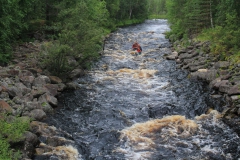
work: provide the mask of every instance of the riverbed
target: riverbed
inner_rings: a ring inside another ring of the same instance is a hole
[[[165,37],[164,33],[169,30],[169,26],[166,20],[146,20],[144,23],[119,29],[110,35],[106,41],[103,54],[100,60],[92,66],[85,76],[81,77],[75,81],[79,86],[80,89],[63,93],[59,98],[60,104],[56,110],[54,115],[48,117],[46,121],[49,125],[52,125],[68,134],[72,138],[79,153],[78,159],[91,160],[177,160],[189,159],[196,160],[202,159],[207,160],[218,159],[216,160],[237,159],[240,157],[239,137],[226,125],[222,122],[220,112],[213,109],[220,108],[223,103],[210,98],[211,92],[203,82],[189,79],[187,70],[179,69],[175,61],[168,61],[164,57],[172,52],[170,43]],[[141,55],[132,54],[131,46],[136,41],[141,45],[143,50]]]

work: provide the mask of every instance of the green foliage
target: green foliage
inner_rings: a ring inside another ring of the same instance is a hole
[[[70,55],[71,51],[70,47],[67,45],[61,45],[60,43],[56,42],[55,43],[51,43],[44,46],[43,53],[42,51],[41,57],[43,60],[43,61],[42,65],[52,72],[54,74],[58,76],[60,76],[66,74],[71,68],[67,63],[67,56]]]
[[[166,19],[166,15],[167,11],[166,6],[166,0],[148,0],[147,9],[149,15],[151,15],[147,18],[152,19],[158,19],[156,18],[162,19]]]
[[[18,151],[16,152],[12,152],[14,151],[10,149],[10,143],[8,142],[14,143],[12,142],[17,142],[23,138],[22,135],[25,131],[29,129],[30,121],[31,120],[23,120],[20,118],[15,117],[11,120],[5,121],[9,118],[5,115],[1,114],[0,117],[0,129],[1,127],[0,134],[0,159],[9,160],[16,160],[20,158],[20,152]]]

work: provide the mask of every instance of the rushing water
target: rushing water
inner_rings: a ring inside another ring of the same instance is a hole
[[[167,61],[163,57],[171,52],[170,48],[170,44],[163,33],[170,30],[166,20],[148,20],[145,23],[120,29],[111,35],[107,40],[105,46],[105,51],[102,57],[85,76],[80,78],[76,81],[79,85],[81,89],[65,93],[60,96],[62,106],[57,109],[55,114],[48,118],[48,123],[53,125],[68,133],[74,141],[79,152],[79,159],[90,160],[90,159],[99,160],[166,160],[185,159],[189,160],[210,159],[222,160],[227,159],[238,159],[240,151],[239,142],[239,137],[227,126],[221,120],[221,114],[214,110],[205,115],[209,108],[220,108],[220,103],[209,98],[209,91],[201,82],[188,79],[188,72],[178,68],[174,61]],[[143,48],[142,54],[137,56],[131,54],[131,44],[137,40]]]

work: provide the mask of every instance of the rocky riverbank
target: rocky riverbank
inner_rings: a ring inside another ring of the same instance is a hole
[[[58,106],[58,95],[63,91],[69,89],[76,89],[77,85],[73,83],[63,82],[63,80],[58,77],[49,75],[47,71],[43,71],[40,67],[36,56],[40,51],[41,43],[27,43],[17,47],[14,54],[14,58],[10,65],[4,67],[0,67],[0,113],[4,112],[8,114],[7,118],[22,117],[28,119],[30,118],[30,130],[24,134],[24,138],[18,142],[12,144],[11,148],[15,148],[15,146],[21,146],[20,149],[23,154],[21,159],[32,159],[34,155],[44,158],[55,155],[64,159],[69,159],[70,156],[78,156],[77,150],[72,147],[73,143],[61,136],[57,129],[41,122],[47,115],[53,113],[55,108]],[[76,69],[67,76],[73,79],[84,73],[81,69]]]
[[[230,126],[240,135],[240,131],[239,127],[240,121],[240,64],[234,64],[229,61],[221,61],[219,56],[210,53],[210,42],[195,42],[190,45],[186,47],[183,47],[177,43],[180,43],[175,41],[174,46],[175,46],[170,55],[166,55],[166,59],[171,60],[175,60],[178,64],[180,69],[185,69],[189,70],[189,78],[195,79],[199,79],[205,81],[213,91],[210,97],[217,99],[225,99],[226,105],[219,109],[222,111],[223,119],[226,123]]]

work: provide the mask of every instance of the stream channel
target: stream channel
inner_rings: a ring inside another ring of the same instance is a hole
[[[73,91],[62,93],[59,99],[61,107],[57,108],[55,114],[48,117],[47,123],[56,127],[62,130],[71,136],[79,153],[79,159],[88,160],[190,160],[213,160],[238,159],[240,151],[239,143],[240,139],[231,129],[221,121],[220,107],[223,103],[210,98],[210,92],[206,84],[199,81],[189,79],[187,71],[179,69],[175,61],[169,61],[164,59],[164,55],[171,53],[171,44],[165,37],[164,32],[169,31],[169,26],[166,20],[146,20],[144,23],[119,29],[115,32],[106,40],[104,53],[99,61],[93,65],[91,70],[84,76],[75,81],[79,85],[80,89]],[[142,47],[143,51],[141,55],[132,55],[131,46],[136,39]],[[210,107],[214,109],[206,115]]]

